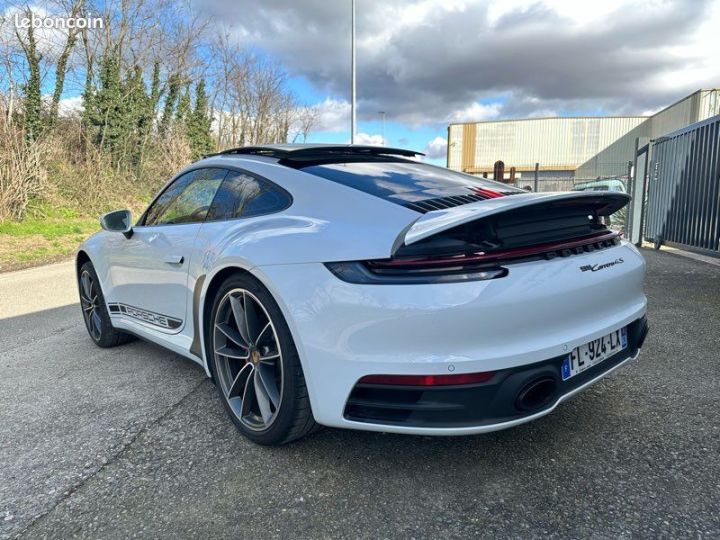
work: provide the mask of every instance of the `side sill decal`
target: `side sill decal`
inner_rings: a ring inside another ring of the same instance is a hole
[[[150,324],[161,328],[170,329],[178,329],[182,324],[182,320],[156,313],[136,307],[120,303],[109,303],[108,308],[111,314],[115,314],[124,315]]]

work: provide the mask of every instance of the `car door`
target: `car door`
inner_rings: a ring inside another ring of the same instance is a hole
[[[203,168],[188,172],[178,177],[159,195],[139,221],[130,238],[126,239],[119,235],[112,239],[116,245],[109,249],[110,257],[109,273],[113,294],[107,305],[112,315],[125,317],[165,332],[175,333],[181,331],[185,323],[188,298],[188,269],[191,260],[195,255],[195,242],[199,229],[204,221],[217,191],[227,173],[225,169]]]

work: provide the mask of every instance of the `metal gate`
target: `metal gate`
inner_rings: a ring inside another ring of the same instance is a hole
[[[710,253],[716,255],[720,254],[720,116],[716,116],[669,134],[653,142],[650,150],[651,160],[649,171],[647,217],[645,237],[658,247],[663,244],[675,244],[679,247]]]

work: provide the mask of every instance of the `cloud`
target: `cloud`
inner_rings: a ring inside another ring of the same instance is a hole
[[[356,133],[355,140],[355,144],[369,145],[378,146],[384,146],[383,136],[379,134],[369,134],[360,132],[362,133]]]
[[[709,0],[609,0],[600,4],[563,0],[520,1],[516,0],[386,0],[382,2],[359,2],[357,27],[358,111],[360,119],[372,119],[380,109],[386,111],[388,120],[411,124],[442,123],[459,111],[472,112],[474,106],[503,94],[502,117],[548,114],[566,111],[591,111],[628,115],[663,106],[703,85],[719,84],[720,65],[715,56],[720,44],[720,8]],[[202,0],[202,10],[223,21],[236,41],[262,48],[282,62],[292,75],[305,77],[319,91],[346,100],[349,86],[349,2],[265,0],[261,6],[249,0]],[[478,113],[491,113],[476,107]]]
[[[423,151],[428,159],[438,159],[445,158],[447,154],[447,139],[440,136],[437,136],[436,138],[428,142]]]
[[[313,131],[349,131],[350,125],[350,120],[351,108],[350,103],[346,101],[327,98],[322,102],[316,105],[318,112],[318,119],[317,126],[313,127]]]
[[[16,5],[8,7],[4,12],[0,12],[0,42],[5,41],[16,42],[15,30],[16,18],[23,19],[28,18],[28,9],[38,19],[42,20],[49,18],[67,16],[63,11],[53,12],[41,6],[33,5],[25,7],[21,2]],[[54,60],[59,56],[67,40],[68,32],[66,28],[57,27],[49,28],[42,26],[34,29],[34,35],[38,52],[44,57]],[[22,28],[19,32],[23,39],[27,39],[27,30]]]
[[[75,97],[64,98],[59,101],[58,106],[58,111],[60,116],[73,116],[80,113],[83,109],[83,100],[82,96],[73,96]]]
[[[502,110],[502,105],[498,103],[486,105],[476,102],[464,108],[453,112],[447,117],[448,122],[452,123],[485,121],[495,119],[499,117]]]

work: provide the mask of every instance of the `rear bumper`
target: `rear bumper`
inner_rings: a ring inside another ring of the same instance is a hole
[[[344,416],[347,420],[378,425],[409,426],[416,428],[442,428],[501,429],[518,420],[526,421],[551,411],[561,402],[609,373],[629,360],[637,357],[648,331],[646,318],[642,317],[628,326],[628,347],[597,365],[567,380],[561,378],[561,365],[566,355],[540,362],[498,371],[487,382],[463,385],[426,387],[360,383],[355,386],[346,404]],[[533,404],[522,401],[523,392],[534,385],[542,385],[542,396]]]
[[[571,349],[645,317],[646,300],[642,290],[645,263],[637,251],[626,243],[606,250],[547,261],[538,261],[509,265],[509,275],[501,279],[437,285],[361,285],[342,282],[320,263],[255,267],[253,271],[266,284],[283,311],[300,356],[316,421],[326,426],[407,433],[451,435],[477,433],[508,427],[544,415],[581,388],[564,388],[551,407],[521,418],[504,416],[499,420],[474,419],[445,428],[418,424],[391,425],[360,421],[346,414],[346,405],[358,381],[366,375],[391,374],[440,375],[523,369],[565,356]],[[593,272],[581,270],[584,265],[601,265],[620,258],[624,262]],[[614,369],[629,359],[623,358],[603,361],[603,369]],[[586,377],[605,376],[590,370]],[[583,378],[583,386],[595,381]]]
[[[378,424],[349,421],[341,427],[353,429],[394,433],[436,436],[455,436],[479,434],[502,430],[533,421],[553,412],[558,405],[597,382],[606,376],[635,359],[639,356],[639,349],[634,355],[625,358],[600,374],[563,394],[550,406],[537,412],[509,420],[464,427],[431,427]]]

